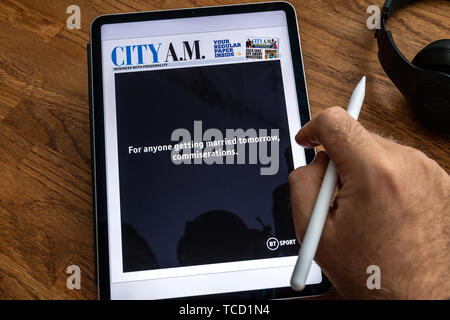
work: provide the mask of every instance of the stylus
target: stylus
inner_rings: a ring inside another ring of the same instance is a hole
[[[330,160],[317,198],[311,216],[299,253],[299,255],[291,279],[291,288],[296,291],[300,291],[304,289],[307,279],[321,236],[323,229],[330,207],[331,200],[337,183],[337,175],[334,163]],[[364,76],[353,91],[347,110],[347,111],[353,118],[357,120],[364,100],[365,95],[366,77]]]

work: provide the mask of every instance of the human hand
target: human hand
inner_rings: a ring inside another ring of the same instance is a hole
[[[313,119],[300,130],[296,137],[298,143],[308,149],[322,145],[327,152],[319,152],[311,164],[294,170],[289,177],[292,210],[298,241],[302,241],[330,157],[335,164],[339,179],[337,196],[331,206],[315,258],[317,262],[341,295],[345,298],[418,299],[450,298],[450,177],[437,163],[418,150],[404,146],[369,132],[341,108],[335,107],[326,110]],[[366,284],[368,276],[367,267],[371,265],[379,265],[381,273],[381,290],[369,290]]]

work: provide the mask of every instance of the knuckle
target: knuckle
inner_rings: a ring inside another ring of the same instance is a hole
[[[426,154],[419,150],[411,147],[406,147],[407,149],[407,153],[409,158],[414,158],[415,160],[416,161],[421,164],[429,164],[431,159],[429,158],[428,157]]]
[[[339,117],[343,115],[346,115],[346,111],[341,107],[337,106],[332,106],[334,107],[326,108],[328,109],[324,110],[332,116],[336,116]]]
[[[293,171],[289,174],[288,179],[289,185],[291,185],[291,186],[295,183],[296,177],[295,178],[296,174],[296,170]]]
[[[296,184],[297,181],[301,181],[304,174],[303,169],[303,167],[300,167],[290,173],[288,177],[288,181],[291,186],[295,184]]]
[[[391,184],[395,184],[395,183],[397,176],[398,171],[394,165],[389,161],[382,161],[379,165],[378,169],[380,177],[382,177],[385,181],[383,182],[390,182]]]
[[[326,129],[326,133],[328,136],[333,138],[333,140],[349,144],[354,142],[352,140],[359,140],[360,137],[364,135],[365,130],[363,126],[361,125],[348,115],[348,113],[343,109],[339,107],[332,107],[327,109],[318,116],[318,124]],[[352,139],[356,136],[358,139]]]
[[[404,147],[399,157],[386,157],[374,158],[369,164],[372,168],[372,179],[374,188],[379,190],[381,188],[387,192],[383,193],[394,199],[399,203],[405,203],[422,197],[413,186],[421,184],[424,188],[434,179],[436,171],[439,166],[422,152],[416,149],[409,147]]]
[[[439,166],[436,161],[430,158],[423,152],[414,148],[406,147],[407,151],[405,155],[407,162],[414,163],[416,172],[420,175],[424,177],[428,176],[432,176],[432,175]]]
[[[400,194],[402,189],[401,184],[401,180],[399,176],[399,171],[400,169],[398,165],[389,159],[383,159],[377,161],[374,167],[374,179],[377,183],[377,188],[381,187],[388,191],[392,196],[396,197]]]
[[[317,116],[318,121],[324,125],[332,123],[337,123],[342,119],[346,117],[346,112],[343,108],[339,107],[331,107],[326,109]]]

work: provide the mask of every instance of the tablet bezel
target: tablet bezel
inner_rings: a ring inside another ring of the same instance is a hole
[[[90,55],[88,59],[90,76],[89,83],[91,111],[91,137],[93,184],[93,195],[95,216],[94,225],[95,230],[96,268],[98,287],[98,295],[100,299],[110,299],[110,279],[109,256],[108,223],[106,189],[106,169],[104,123],[103,98],[101,27],[107,24],[184,18],[270,11],[285,11],[286,17],[297,92],[302,92],[306,94],[297,95],[301,126],[305,125],[310,119],[309,103],[298,31],[297,19],[295,10],[288,2],[269,2],[263,3],[234,5],[211,7],[205,7],[146,12],[130,13],[98,16],[91,24]],[[296,294],[292,293],[284,298],[299,296],[319,295],[328,291],[331,285],[322,271],[322,283],[309,285],[300,293]],[[314,157],[315,153],[314,149],[305,149],[306,162],[309,163]],[[211,297],[224,297],[237,298],[240,292],[224,294],[216,294]],[[285,288],[275,289],[282,292]]]

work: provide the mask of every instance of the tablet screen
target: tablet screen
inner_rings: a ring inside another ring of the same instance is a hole
[[[108,221],[110,283],[111,299],[157,299],[287,287],[299,251],[289,205],[288,170],[306,164],[304,150],[293,140],[300,127],[300,117],[285,13],[281,11],[264,12],[112,24],[102,25],[101,31]],[[320,269],[314,263],[307,284],[320,283],[322,279]]]

